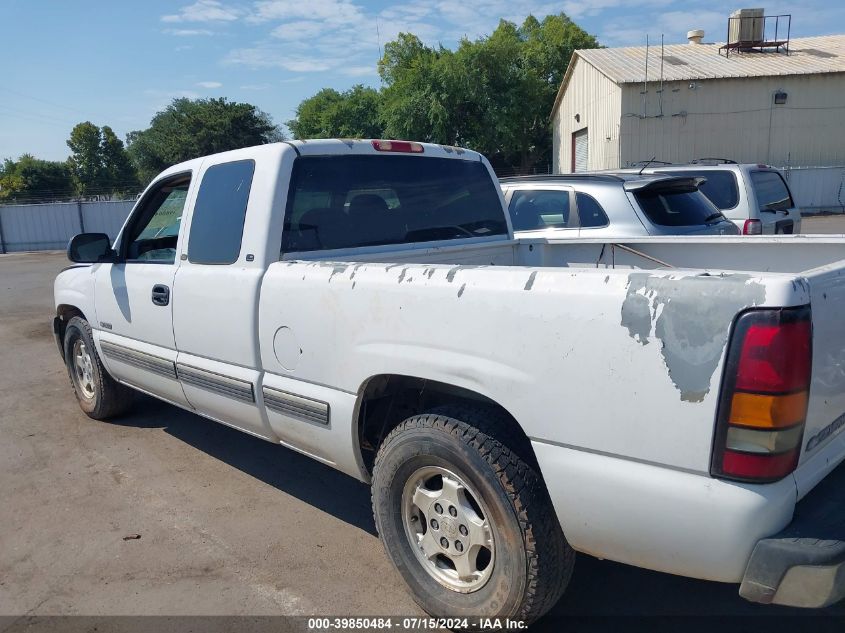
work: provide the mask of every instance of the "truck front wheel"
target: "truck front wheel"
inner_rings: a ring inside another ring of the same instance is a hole
[[[567,544],[543,483],[527,447],[527,440],[517,436],[497,411],[483,407],[458,406],[442,408],[426,414],[412,416],[394,428],[381,445],[375,462],[372,491],[375,522],[388,555],[407,583],[416,602],[429,614],[439,617],[505,617],[531,622],[555,605],[570,579],[574,563],[574,552]]]
[[[128,409],[132,402],[134,392],[116,381],[109,375],[102,363],[95,347],[89,322],[80,317],[72,317],[65,330],[64,343],[65,359],[71,383],[80,406],[85,413],[93,419],[102,420],[116,416]]]

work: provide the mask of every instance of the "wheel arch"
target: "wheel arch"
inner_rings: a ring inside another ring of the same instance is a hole
[[[63,359],[65,355],[64,350],[64,338],[67,325],[71,319],[78,316],[83,319],[88,320],[82,310],[76,306],[71,304],[60,303],[56,308],[56,314],[53,321],[53,331],[59,351]]]
[[[487,407],[498,412],[513,431],[520,445],[514,447],[539,470],[530,439],[514,415],[498,402],[490,397],[472,389],[423,377],[403,374],[377,374],[364,381],[359,389],[355,417],[355,429],[360,461],[367,473],[371,476],[375,456],[385,437],[404,419],[444,405],[463,404]]]

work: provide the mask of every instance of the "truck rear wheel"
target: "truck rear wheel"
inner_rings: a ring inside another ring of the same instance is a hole
[[[563,593],[574,567],[574,552],[566,541],[524,436],[518,438],[498,412],[485,407],[453,406],[410,417],[394,428],[381,445],[375,462],[372,489],[375,523],[388,555],[408,585],[416,602],[429,614],[439,617],[507,617],[531,622],[549,610]]]
[[[132,404],[134,392],[116,381],[110,376],[103,365],[95,347],[89,322],[80,317],[72,317],[65,330],[64,343],[65,359],[71,383],[80,406],[89,417],[99,420],[107,419],[125,412]]]

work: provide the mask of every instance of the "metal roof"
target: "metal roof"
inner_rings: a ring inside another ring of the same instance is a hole
[[[789,54],[773,52],[732,52],[729,57],[719,53],[719,44],[677,44],[664,46],[663,69],[663,81],[680,81],[710,79],[779,76],[845,72],[845,34],[790,39]],[[582,58],[616,83],[642,83],[645,77],[646,46],[579,50],[572,56]],[[659,44],[648,48],[648,81],[659,81],[661,53]]]

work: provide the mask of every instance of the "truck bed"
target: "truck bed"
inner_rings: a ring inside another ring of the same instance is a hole
[[[839,320],[845,306],[845,237],[647,237],[619,243],[601,240],[497,239],[438,247],[402,246],[295,255],[271,266],[263,286],[261,307],[272,305],[276,290],[311,308],[298,310],[300,315],[319,313],[318,305],[331,301],[333,322],[368,322],[379,327],[339,332],[305,357],[314,361],[296,373],[326,375],[318,360],[330,353],[355,360],[355,366],[335,366],[333,380],[354,392],[370,375],[378,374],[385,355],[394,355],[389,364],[406,364],[410,375],[433,352],[450,355],[454,370],[440,377],[495,396],[527,427],[530,436],[578,447],[594,447],[624,457],[667,463],[667,446],[689,446],[672,452],[667,465],[707,473],[711,436],[723,355],[731,323],[738,312],[750,307],[787,307],[811,303],[815,330],[813,378],[804,449],[796,478],[801,497],[845,456],[845,438],[832,441],[838,426],[816,441],[808,455],[806,442],[845,414],[845,333]],[[632,405],[648,409],[650,417],[681,421],[668,426],[661,441],[643,441],[637,421],[619,423],[632,417]],[[566,412],[567,417],[591,419],[590,424],[556,424],[542,412],[550,408]],[[530,327],[535,320],[562,325],[550,340],[542,326],[538,340]],[[539,367],[548,378],[522,392],[517,386]],[[437,340],[436,347],[420,349],[411,340]],[[496,310],[496,328],[487,329],[485,315]],[[319,318],[299,326],[309,332],[321,326]],[[631,397],[606,400],[607,393],[629,393]],[[444,321],[430,322],[431,310],[439,311]],[[478,340],[491,343],[479,354]],[[503,337],[496,330],[504,326],[510,335]]]

